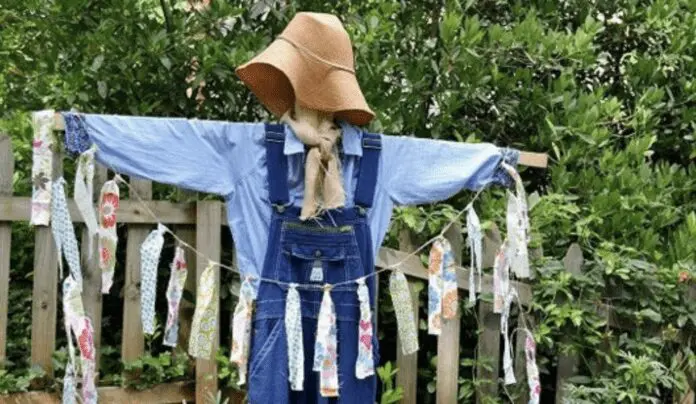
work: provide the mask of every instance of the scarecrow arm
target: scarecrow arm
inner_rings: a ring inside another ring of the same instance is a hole
[[[410,205],[430,203],[447,199],[463,189],[478,190],[492,184],[503,185],[511,184],[512,180],[500,163],[516,165],[519,154],[516,150],[500,148],[488,143],[461,143],[401,136],[382,136],[382,154],[378,181],[396,205]]]
[[[97,145],[96,159],[105,166],[121,173],[197,191],[217,194],[225,196],[229,195],[238,179],[252,168],[254,155],[250,150],[263,149],[253,145],[254,133],[263,133],[263,124],[254,124],[166,118],[89,114],[65,113],[58,123],[64,124],[66,148],[74,152],[81,152],[92,143]],[[55,129],[64,129],[59,124]]]

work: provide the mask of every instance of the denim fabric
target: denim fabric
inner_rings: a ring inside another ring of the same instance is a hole
[[[266,251],[271,213],[268,207],[269,190],[264,123],[241,123],[178,118],[162,118],[74,113],[66,112],[66,147],[74,152],[85,151],[92,142],[98,146],[96,157],[99,162],[121,173],[198,191],[222,195],[226,201],[229,224],[234,238],[240,271],[245,275],[260,276]],[[380,135],[382,147],[377,172],[374,202],[368,216],[373,251],[377,251],[387,231],[394,206],[430,203],[446,199],[463,189],[476,190],[495,184],[507,186],[513,182],[500,163],[516,166],[519,154],[516,150],[501,148],[485,143],[462,143],[402,136]],[[347,208],[352,208],[362,154],[363,133],[360,129],[342,122],[341,161]],[[290,203],[295,206],[302,206],[304,187],[304,146],[288,126],[284,125],[285,140],[283,153],[287,160]]]

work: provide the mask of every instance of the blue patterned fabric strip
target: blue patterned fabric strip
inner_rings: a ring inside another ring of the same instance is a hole
[[[144,334],[152,335],[155,330],[155,305],[156,295],[157,273],[161,251],[163,246],[164,240],[163,236],[166,229],[163,225],[158,224],[158,228],[150,233],[141,246],[140,250],[141,256],[141,315]]]
[[[70,273],[73,278],[81,288],[82,280],[78,246],[73,225],[71,221],[64,189],[65,180],[62,177],[53,182],[53,196],[51,200],[51,207],[53,218],[51,225],[51,229],[54,237],[58,254],[60,267],[62,268],[62,255],[64,255],[69,267]]]
[[[65,124],[65,132],[64,143],[66,151],[74,155],[82,154],[92,146],[92,142],[89,137],[88,132],[85,126],[85,121],[82,115],[72,112],[63,112],[62,114]]]

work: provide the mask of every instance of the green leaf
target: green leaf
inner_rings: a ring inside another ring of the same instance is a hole
[[[101,54],[97,56],[96,56],[93,61],[91,66],[91,70],[95,72],[99,70],[99,69],[102,65],[104,61],[104,56],[105,55]]]
[[[166,56],[162,56],[161,58],[160,56],[160,61],[164,67],[168,70],[170,70],[172,65],[171,60]]]
[[[107,85],[104,81],[98,81],[97,86],[98,93],[103,99],[106,98],[108,92]]]

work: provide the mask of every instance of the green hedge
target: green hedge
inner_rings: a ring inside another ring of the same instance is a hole
[[[687,0],[623,1],[581,0],[485,1],[406,1],[400,0],[334,1],[213,1],[209,9],[187,13],[185,0],[5,0],[0,10],[0,127],[12,135],[17,157],[16,194],[30,192],[27,112],[48,107],[106,113],[192,117],[238,121],[268,119],[268,115],[233,74],[233,68],[264,48],[298,10],[333,12],[343,19],[353,39],[360,83],[377,117],[370,130],[460,141],[482,141],[549,153],[552,162],[548,170],[528,169],[523,172],[529,194],[536,190],[541,198],[532,206],[533,245],[543,248],[543,256],[535,265],[539,275],[534,287],[544,398],[554,395],[556,358],[561,351],[580,354],[580,374],[569,391],[577,402],[663,402],[685,387],[696,361],[690,346],[696,325],[696,304],[689,298],[696,254],[696,190],[694,132],[696,125],[696,3]],[[388,243],[394,243],[396,231],[405,226],[419,231],[424,239],[439,228],[453,208],[462,207],[472,195],[463,194],[443,205],[398,210]],[[11,308],[10,373],[26,372],[27,316],[24,302]],[[31,287],[31,252],[16,247],[12,252],[12,278],[21,302]],[[462,338],[461,402],[469,401],[476,382],[470,377],[476,333],[467,331]],[[502,225],[504,200],[501,189],[487,192],[478,208],[482,217]],[[586,260],[582,275],[569,275],[559,263],[571,243],[580,244]],[[595,310],[597,302],[610,303],[630,329],[611,330]],[[432,402],[433,373],[430,360],[436,352],[422,351],[421,382],[428,384],[419,401]],[[105,319],[119,328],[119,301],[105,301]],[[15,238],[31,242],[29,229],[17,224]],[[475,329],[473,311],[468,311],[463,322]],[[198,63],[194,79],[187,82],[194,58]],[[166,188],[160,188],[159,197],[176,197]],[[383,334],[383,345],[393,344],[392,335]],[[384,300],[380,310],[390,311],[389,299]]]

